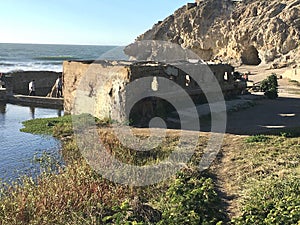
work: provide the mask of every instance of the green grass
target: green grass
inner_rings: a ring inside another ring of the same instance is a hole
[[[240,225],[245,224],[271,225],[276,224],[298,224],[300,221],[300,209],[299,205],[300,201],[299,195],[300,191],[300,157],[299,153],[300,145],[300,138],[294,133],[282,133],[277,135],[260,135],[248,137],[235,142],[235,146],[230,148],[229,160],[227,165],[223,165],[226,169],[226,174],[223,178],[229,187],[227,191],[232,195],[236,196],[235,204],[237,204],[236,208],[238,208],[237,214],[231,223]]]
[[[24,120],[23,125],[26,126],[20,130],[23,132],[31,133],[33,134],[37,134],[52,135],[54,130],[55,125],[56,126],[59,126],[70,125],[72,121],[72,117],[70,116],[62,116],[64,117],[51,118],[47,118],[37,119],[25,121]]]
[[[225,217],[218,193],[212,179],[206,175],[194,169],[198,162],[203,152],[207,138],[201,136],[196,154],[187,167],[175,176],[155,185],[140,187],[133,187],[115,184],[103,178],[91,168],[82,157],[73,136],[73,123],[77,126],[93,125],[96,123],[100,138],[109,152],[124,162],[139,165],[146,165],[155,163],[168,156],[178,144],[178,136],[168,136],[155,150],[148,152],[136,152],[124,147],[109,128],[110,120],[100,121],[92,117],[78,117],[72,121],[71,115],[59,118],[33,120],[24,122],[25,127],[21,130],[38,134],[51,134],[63,139],[63,157],[67,162],[66,166],[58,168],[58,173],[48,173],[52,169],[47,170],[35,180],[25,177],[17,183],[11,184],[3,184],[0,194],[0,218],[1,224],[42,224],[151,224],[175,224],[180,221],[190,224],[214,224],[219,222]],[[37,161],[47,167],[51,161],[47,155],[37,159]],[[145,139],[147,134],[136,134]]]
[[[246,139],[247,144],[248,143],[261,142],[267,142],[270,138],[264,135],[253,135],[255,136],[251,136]]]
[[[34,134],[49,135],[53,135],[57,137],[68,136],[72,135],[74,132],[73,128],[73,124],[75,124],[78,130],[80,125],[84,126],[91,125],[89,126],[103,127],[108,126],[113,122],[109,119],[100,120],[88,114],[83,114],[75,116],[68,115],[60,117],[50,118],[42,118],[25,121],[23,122],[24,128],[20,129],[20,131]]]
[[[251,187],[245,194],[242,211],[243,213],[240,217],[233,219],[234,223],[238,225],[249,225],[253,224],[260,225],[265,225],[284,224],[289,225],[300,224],[300,177],[290,175],[284,178],[272,177],[268,177],[268,178],[258,182],[253,182]]]
[[[226,137],[222,151],[215,163],[220,165],[224,171],[220,174],[213,169],[201,173],[196,169],[207,143],[207,137],[199,136],[199,142],[194,155],[187,166],[176,175],[158,184],[142,187],[133,187],[115,184],[103,178],[91,168],[82,157],[73,136],[72,120],[70,116],[60,118],[33,120],[25,123],[24,131],[42,134],[51,134],[64,139],[62,152],[67,165],[58,169],[58,173],[45,172],[36,180],[24,177],[21,183],[3,184],[0,194],[0,221],[4,224],[130,224],[251,224],[267,225],[276,224],[300,224],[300,181],[299,177],[300,171],[300,128],[282,130],[276,134],[258,135],[247,137],[233,135]],[[76,126],[87,125],[96,125],[100,138],[109,152],[123,162],[136,165],[149,165],[166,158],[173,150],[178,143],[178,137],[174,135],[168,136],[155,150],[148,152],[137,152],[123,146],[110,128],[110,120],[98,120],[92,117],[78,116],[73,122]],[[237,212],[233,218],[229,218],[221,200],[220,191],[215,184],[221,178],[225,184],[222,191],[231,196]],[[51,160],[47,157],[39,159],[40,163],[48,165]],[[138,136],[146,138],[148,135],[138,133]]]

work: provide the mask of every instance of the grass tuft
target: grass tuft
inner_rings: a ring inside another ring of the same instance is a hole
[[[246,139],[247,144],[248,143],[263,142],[268,142],[266,141],[270,140],[270,138],[264,135],[253,135],[255,136],[251,136]]]

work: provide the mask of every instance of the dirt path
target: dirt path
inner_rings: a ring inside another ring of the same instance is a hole
[[[242,144],[245,137],[244,135],[251,135],[260,133],[281,131],[279,129],[287,129],[296,127],[300,127],[300,87],[292,83],[285,79],[279,79],[279,98],[274,100],[262,99],[264,100],[256,100],[254,106],[237,112],[232,112],[228,113],[227,128],[226,134],[222,148],[217,158],[211,167],[212,172],[214,173],[216,177],[215,181],[223,199],[229,218],[232,218],[238,215],[239,211],[237,200],[241,191],[235,181],[239,175],[238,169],[234,167],[234,162],[242,148]],[[239,71],[244,72],[250,71],[252,75],[248,78],[256,82],[264,79],[268,76],[275,72],[279,74],[285,71],[283,70],[270,71],[266,72],[266,68],[248,67],[244,67]]]
[[[237,135],[226,134],[224,139],[223,146],[218,155],[218,156],[211,166],[210,169],[214,176],[214,180],[218,191],[221,198],[223,202],[223,206],[226,212],[229,219],[236,217],[240,212],[238,200],[240,197],[241,192],[240,187],[236,182],[238,174],[237,175],[237,170],[234,163],[235,158],[239,157],[238,152],[242,149],[242,145],[244,137],[245,136]]]

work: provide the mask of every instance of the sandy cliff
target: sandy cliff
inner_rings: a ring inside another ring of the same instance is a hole
[[[251,0],[239,2],[228,0],[207,0],[203,1],[197,1],[197,4],[189,4],[179,9],[172,15],[156,24],[148,31],[137,38],[137,41],[146,40],[164,40],[174,42],[191,49],[199,55],[202,59],[207,60],[219,59],[219,60],[232,63],[255,65],[262,63],[279,64],[285,64],[290,65],[300,61],[300,0]]]

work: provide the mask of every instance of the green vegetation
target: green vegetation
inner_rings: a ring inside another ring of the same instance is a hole
[[[24,123],[26,127],[22,130],[43,134],[51,134],[63,139],[63,156],[66,162],[66,166],[60,166],[47,154],[35,157],[36,161],[44,166],[43,173],[36,179],[25,177],[21,181],[11,184],[3,184],[0,193],[0,218],[1,224],[46,224],[150,224],[166,225],[171,224],[247,224],[259,225],[284,224],[300,224],[300,157],[299,153],[300,145],[300,139],[297,130],[283,131],[277,135],[256,135],[248,137],[232,135],[227,135],[223,148],[216,161],[208,171],[198,172],[197,166],[205,148],[208,140],[206,136],[201,136],[197,150],[189,163],[177,175],[157,184],[143,187],[132,187],[113,183],[103,178],[91,168],[82,157],[73,137],[71,116],[66,116],[61,118],[32,120]],[[100,138],[109,152],[122,161],[130,164],[141,165],[153,164],[168,156],[177,145],[179,140],[176,131],[169,134],[162,144],[152,151],[148,152],[138,152],[124,147],[110,129],[110,120],[98,120],[90,116],[78,116],[72,123],[96,125]],[[224,195],[233,196],[228,209],[222,199]],[[149,134],[146,130],[137,130],[136,135],[142,138],[147,138]],[[236,210],[230,214],[225,214],[232,209]]]
[[[244,200],[243,207],[243,213],[240,217],[235,219],[235,224],[240,225],[256,224],[257,225],[268,225],[281,224],[292,225],[300,223],[300,181],[299,177],[289,176],[283,179],[276,177],[270,177],[259,182],[253,182],[253,185],[248,192]]]
[[[109,119],[100,120],[88,114],[83,114],[81,115],[75,116],[67,115],[62,117],[50,118],[44,118],[36,119],[25,121],[23,122],[24,128],[21,129],[22,132],[25,132],[35,134],[48,135],[52,135],[56,137],[69,136],[73,134],[73,126],[72,122],[79,124],[77,125],[83,124],[86,126],[90,125],[92,126],[103,127],[108,126],[113,122]]]
[[[198,147],[198,152],[188,167],[181,171],[178,175],[156,185],[137,188],[115,184],[103,178],[99,174],[92,170],[81,156],[73,136],[71,120],[70,115],[62,118],[33,120],[24,123],[26,127],[22,130],[43,134],[51,134],[63,139],[63,155],[67,164],[63,167],[55,167],[57,172],[51,174],[53,163],[47,154],[34,159],[44,165],[45,170],[36,180],[25,177],[22,182],[2,185],[0,204],[0,219],[3,224],[135,224],[171,224],[175,224],[177,219],[185,221],[189,224],[209,224],[217,222],[224,218],[221,204],[212,179],[193,169],[193,162],[202,155],[203,149],[207,140],[205,137],[201,137],[201,143]],[[105,143],[105,147],[120,160],[133,164],[142,165],[153,163],[166,157],[178,143],[178,137],[174,135],[169,135],[162,144],[152,151],[148,152],[134,152],[127,148],[124,148],[110,130],[109,121],[99,121],[92,117],[77,117],[73,123],[80,123],[85,120],[83,124],[96,124],[99,131],[99,138]],[[137,133],[141,137],[147,137],[147,131],[145,134]],[[183,217],[179,219],[179,213],[182,213]]]
[[[66,116],[62,117],[52,118],[39,119],[35,119],[22,122],[25,127],[20,130],[23,132],[37,134],[52,135],[56,126],[63,127],[69,127],[69,129],[72,122],[72,117],[70,116]],[[71,134],[71,132],[67,132],[70,134]]]
[[[244,142],[235,142],[236,146],[232,150],[228,159],[230,163],[226,165],[226,180],[230,188],[228,192],[238,197],[235,203],[240,210],[236,212],[236,216],[231,222],[238,225],[247,224],[269,225],[278,224],[299,224],[300,220],[300,209],[299,205],[300,181],[299,177],[300,167],[300,157],[299,153],[300,145],[300,136],[287,138],[281,135],[276,136],[272,135],[265,136],[259,135],[244,139]],[[250,139],[256,141],[246,141]]]
[[[257,142],[265,142],[269,140],[270,138],[264,135],[253,135],[255,136],[251,136],[246,139],[247,144],[248,143]]]
[[[271,76],[268,76],[268,78],[262,81],[261,84],[261,89],[264,93],[265,91],[265,96],[266,96],[271,99],[276,99],[278,96],[278,83],[276,74],[272,74]]]
[[[290,83],[296,86],[300,87],[300,82],[295,80],[289,80]]]
[[[179,173],[173,184],[168,189],[165,196],[161,199],[162,215],[162,219],[158,224],[164,225],[175,224],[189,224],[193,225],[204,224],[222,224],[222,220],[226,218],[220,207],[221,203],[217,193],[216,194],[215,188],[213,182],[211,178],[206,178],[198,174],[194,175],[183,173]]]

